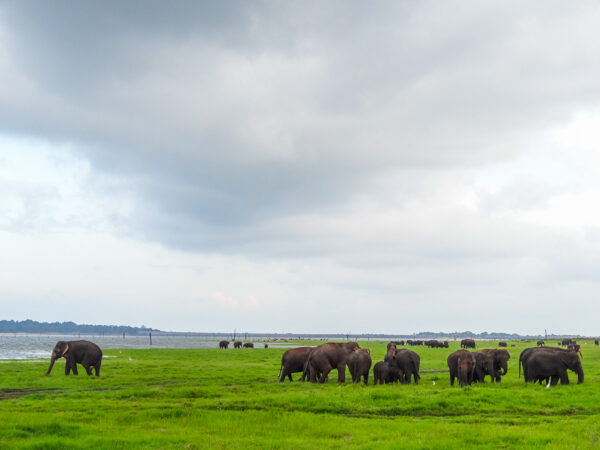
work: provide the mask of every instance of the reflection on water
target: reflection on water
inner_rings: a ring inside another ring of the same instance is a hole
[[[160,348],[218,348],[218,341],[194,336],[187,337],[181,336],[152,336],[152,346],[148,336],[104,336],[97,336],[49,335],[0,335],[0,359],[16,359],[49,358],[52,350],[58,340],[70,340],[85,339],[96,343],[103,349],[124,348],[137,349]],[[268,342],[270,348],[293,347],[297,345],[275,343]],[[255,348],[263,348],[263,342],[255,342]]]

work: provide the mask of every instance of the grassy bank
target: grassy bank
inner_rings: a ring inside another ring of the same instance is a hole
[[[518,353],[535,342],[516,342],[510,351],[509,372],[500,384],[477,385],[464,389],[450,388],[445,359],[459,345],[453,342],[450,349],[412,348],[421,355],[422,381],[420,385],[396,385],[372,386],[344,384],[279,383],[276,379],[283,349],[201,350],[106,350],[100,377],[64,376],[64,360],[58,361],[51,376],[43,377],[49,362],[12,361],[0,363],[0,447],[51,448],[123,448],[140,447],[179,448],[238,448],[293,447],[297,448],[380,447],[443,448],[481,446],[493,448],[514,447],[584,448],[600,446],[600,349],[590,341],[581,341],[584,358],[585,383],[551,388],[523,383],[517,376]],[[361,346],[371,348],[374,362],[383,359],[385,343],[361,342]],[[490,342],[484,347],[497,348],[497,342]],[[570,373],[571,382],[576,382],[576,375]],[[334,371],[329,379],[337,379]]]

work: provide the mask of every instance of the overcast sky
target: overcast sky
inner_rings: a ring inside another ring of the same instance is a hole
[[[197,331],[404,333],[454,330],[600,334],[600,8],[597,2],[534,1],[240,2],[0,1],[0,302],[3,319],[141,325],[168,330]]]

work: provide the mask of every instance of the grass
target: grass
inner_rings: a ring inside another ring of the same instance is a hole
[[[517,342],[508,349],[511,354],[508,373],[500,385],[488,383],[467,388],[450,387],[445,359],[459,345],[453,342],[450,349],[412,348],[421,355],[422,381],[420,385],[395,385],[373,386],[371,377],[369,386],[346,384],[279,383],[276,379],[284,349],[172,350],[106,350],[100,378],[83,375],[64,377],[64,360],[58,361],[50,377],[43,376],[49,362],[13,361],[0,363],[0,448],[257,448],[399,448],[466,448],[476,446],[487,448],[595,448],[600,447],[600,349],[590,341],[581,341],[584,357],[585,383],[549,388],[525,383],[517,378],[518,356],[522,349],[536,344],[531,342]],[[370,348],[375,362],[384,358],[385,342],[360,342],[361,346]],[[496,341],[478,347],[497,348]],[[570,373],[571,382],[576,383],[576,374]],[[332,381],[338,377],[335,372],[329,376]]]

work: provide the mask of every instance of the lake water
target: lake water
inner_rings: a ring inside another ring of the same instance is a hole
[[[103,349],[126,348],[137,349],[160,348],[218,348],[218,341],[199,337],[169,336],[152,336],[152,345],[150,345],[148,336],[104,336],[43,335],[0,335],[0,359],[22,359],[49,358],[56,342],[60,340],[72,340],[83,339],[92,341]],[[297,345],[287,345],[283,343],[274,343],[268,342],[269,347],[293,347]],[[263,342],[255,342],[255,348],[263,348]]]

